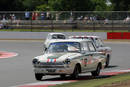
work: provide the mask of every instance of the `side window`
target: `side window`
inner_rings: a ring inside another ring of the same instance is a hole
[[[95,40],[96,42],[96,46],[98,47],[103,46],[103,43],[101,39],[96,38]]]
[[[102,40],[103,39],[99,39],[100,46],[103,46],[104,44]]]
[[[57,39],[57,35],[52,35],[52,39]]]
[[[96,37],[95,42],[97,47],[100,47],[100,44],[97,38]]]
[[[91,52],[95,52],[96,50],[92,42],[88,42],[88,47]]]
[[[65,36],[63,35],[58,35],[57,38],[60,39],[65,39]]]
[[[85,43],[84,41],[83,46],[83,50],[88,51],[89,51],[86,41]]]

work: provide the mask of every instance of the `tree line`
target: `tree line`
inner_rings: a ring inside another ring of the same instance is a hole
[[[129,11],[130,9],[130,2],[127,0],[1,0],[0,3],[0,11]],[[112,3],[108,5],[107,2]]]

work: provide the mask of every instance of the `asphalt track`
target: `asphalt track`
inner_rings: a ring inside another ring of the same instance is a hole
[[[0,87],[8,87],[25,84],[32,83],[34,83],[39,82],[35,80],[33,71],[32,62],[32,58],[36,56],[41,55],[43,50],[42,51],[43,41],[29,41],[25,40],[19,41],[10,41],[0,40],[0,51],[3,51],[14,52],[18,53],[18,56],[12,57],[13,58],[0,59]],[[112,43],[111,42],[107,42],[106,45],[110,46],[112,49],[112,58],[110,64],[110,66],[106,69],[103,71],[108,71],[122,69],[129,69],[130,67],[130,43],[125,42],[123,43],[116,42]],[[50,81],[56,79],[58,79],[58,76],[45,76],[43,81],[49,80]],[[86,78],[90,78],[89,76]],[[81,77],[80,79],[82,79]]]

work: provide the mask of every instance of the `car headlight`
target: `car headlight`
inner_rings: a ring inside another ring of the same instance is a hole
[[[34,64],[38,63],[38,59],[33,59],[32,62]]]
[[[66,64],[70,64],[71,62],[71,60],[69,59],[67,59],[63,62]]]

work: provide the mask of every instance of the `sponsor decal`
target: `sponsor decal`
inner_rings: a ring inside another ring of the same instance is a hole
[[[87,64],[87,58],[85,58],[81,60],[82,63],[85,67]]]
[[[52,62],[56,62],[56,59],[49,59],[48,58],[47,63]]]
[[[89,56],[89,60],[88,60],[87,64],[92,64],[93,60],[92,56]]]

